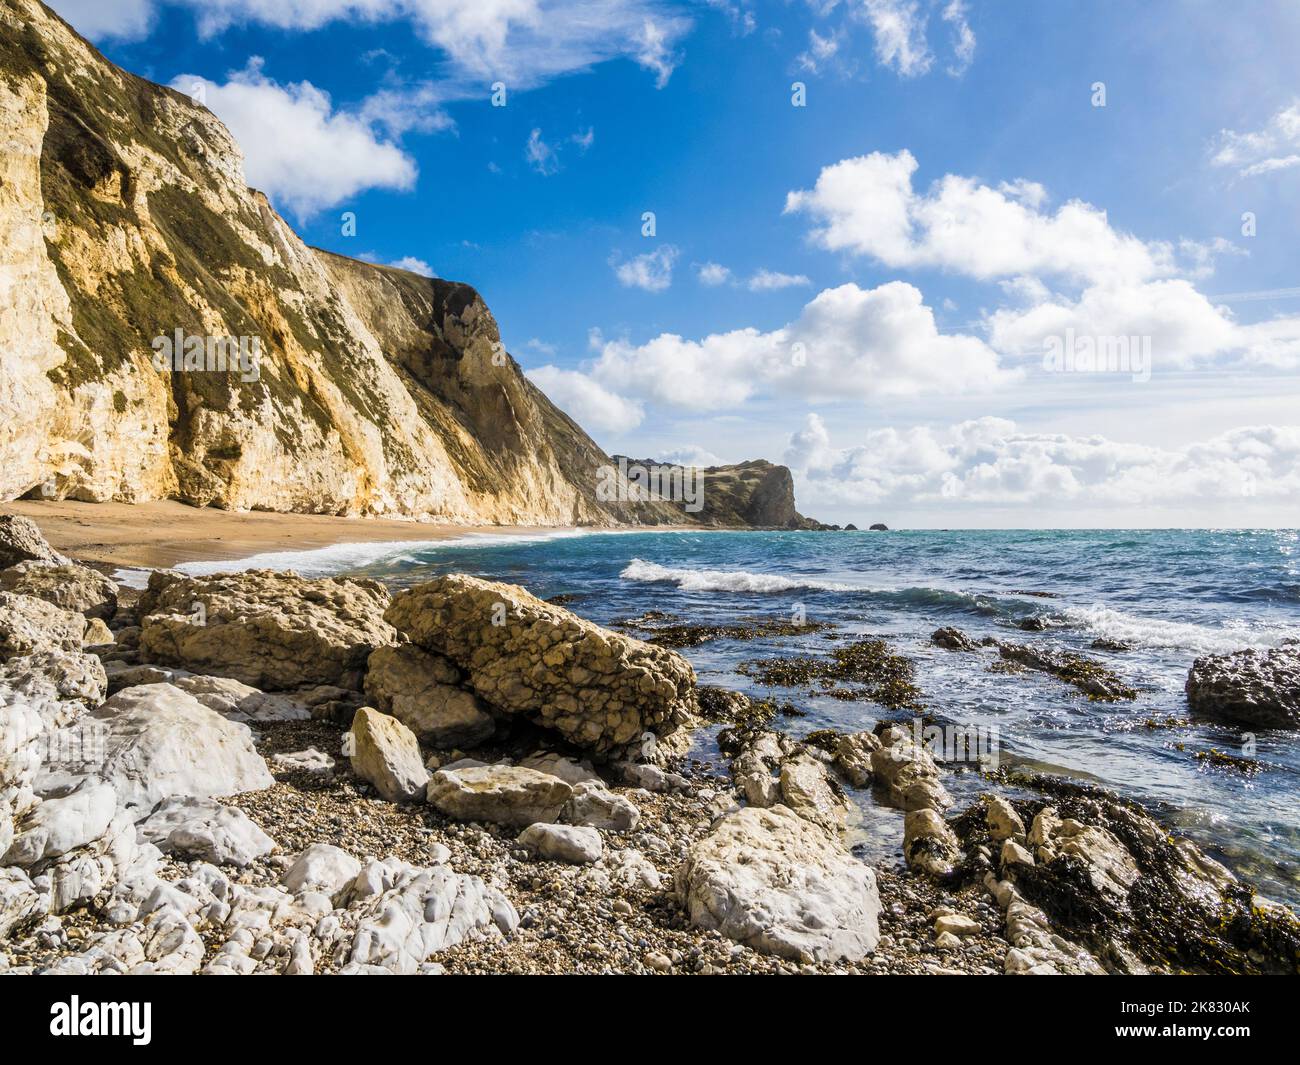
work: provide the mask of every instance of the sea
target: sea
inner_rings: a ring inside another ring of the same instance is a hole
[[[1300,732],[1254,732],[1191,718],[1183,690],[1195,657],[1300,639],[1300,533],[1295,530],[914,531],[867,532],[653,531],[471,535],[437,543],[363,544],[248,559],[242,565],[293,568],[306,575],[347,574],[378,578],[396,590],[451,571],[519,584],[543,599],[563,594],[568,609],[604,626],[657,610],[687,624],[731,624],[767,620],[818,622],[804,632],[755,640],[720,639],[684,649],[701,681],[791,703],[801,716],[779,716],[774,725],[798,736],[817,729],[860,730],[891,719],[922,730],[923,721],[865,700],[844,701],[804,689],[762,687],[736,669],[743,662],[794,654],[827,654],[845,640],[873,636],[913,662],[928,726],[939,726],[945,737],[978,737],[979,759],[957,742],[947,786],[961,806],[990,787],[981,771],[995,766],[1056,774],[1102,786],[1139,802],[1278,901],[1300,908]],[[1132,702],[1095,702],[1049,674],[1000,672],[995,651],[953,652],[932,645],[930,633],[949,625],[976,639],[987,637],[1072,651],[1103,662],[1140,693]],[[901,858],[901,818],[862,798],[855,845],[868,857],[884,862]],[[697,756],[717,759],[713,728],[697,736]],[[229,562],[187,564],[190,573],[231,569]],[[1125,650],[1093,649],[1098,639],[1125,645]],[[1029,617],[1042,620],[1040,632],[1020,628]]]

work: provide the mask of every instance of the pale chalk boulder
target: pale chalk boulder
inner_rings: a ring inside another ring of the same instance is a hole
[[[599,860],[603,852],[603,845],[600,834],[595,828],[543,823],[539,822],[529,826],[519,836],[517,841],[543,858],[577,864],[590,864]]]
[[[448,816],[461,820],[490,822],[510,826],[525,827],[537,822],[555,822],[574,791],[564,780],[533,770],[509,765],[485,765],[436,772],[430,779],[427,790],[427,801]]]
[[[15,865],[27,868],[47,859],[59,857],[100,839],[108,829],[118,808],[117,793],[111,785],[87,780],[66,796],[43,800],[15,824],[15,836],[7,851],[0,858],[0,865]]]
[[[54,650],[12,658],[0,665],[0,707],[13,705],[21,700],[38,711],[48,728],[60,728],[102,702],[107,696],[108,685],[105,669],[98,656],[81,652]]]
[[[283,875],[281,882],[290,893],[297,894],[304,892],[320,892],[333,898],[354,882],[361,869],[361,862],[340,848],[329,844],[317,843],[309,846],[299,854]]]
[[[831,832],[841,832],[845,829],[849,810],[846,801],[832,788],[824,765],[806,753],[801,752],[788,759],[782,764],[779,782],[783,804],[805,819]]]
[[[190,694],[206,706],[232,721],[248,723],[309,720],[312,714],[307,707],[283,694],[266,693],[232,678],[195,675],[176,676],[171,682],[176,687]]]
[[[702,840],[693,845],[675,874],[675,893],[693,925],[714,930],[755,950],[803,962],[857,961],[869,955],[878,943],[880,902],[874,871],[851,856],[835,838],[782,805],[764,809],[748,807],[722,817]]]
[[[240,809],[223,805],[214,799],[189,796],[174,796],[165,800],[146,818],[137,825],[139,841],[153,844],[163,851],[209,862],[218,865],[227,864],[243,868],[271,852],[275,845],[274,841]]]
[[[640,810],[631,800],[608,789],[597,777],[597,781],[583,781],[572,784],[573,794],[561,812],[561,820],[571,824],[620,833],[633,831],[640,822]]]
[[[400,721],[373,708],[363,707],[356,711],[350,731],[352,769],[359,776],[373,785],[382,797],[392,802],[410,802],[423,798],[429,777],[414,733]]]

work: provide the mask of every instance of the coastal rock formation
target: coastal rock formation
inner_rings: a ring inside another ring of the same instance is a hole
[[[409,644],[377,648],[369,657],[364,690],[379,709],[391,714],[410,728],[422,742],[435,747],[471,746],[492,737],[496,721],[476,695],[458,686],[461,679],[460,671],[446,659]]]
[[[675,652],[600,628],[568,611],[538,599],[520,587],[451,574],[397,594],[384,618],[416,645],[448,658],[466,674],[465,683],[488,705],[504,714],[519,714],[545,728],[554,729],[571,743],[603,755],[623,749],[646,733],[665,734],[686,723],[695,712],[694,673],[688,662]]]
[[[396,633],[382,618],[390,600],[387,590],[377,582],[339,578],[305,579],[291,572],[255,570],[195,578],[155,571],[142,602],[141,652],[149,661],[232,678],[262,690],[286,690],[324,684],[359,689],[365,664],[373,649],[396,641]]]
[[[0,571],[30,561],[57,565],[70,564],[70,560],[52,549],[35,523],[26,517],[15,515],[0,515]]]
[[[0,496],[133,502],[172,498],[198,506],[357,515],[401,515],[455,523],[573,525],[697,522],[787,524],[793,509],[788,470],[780,466],[718,478],[717,503],[703,519],[675,503],[595,490],[611,458],[532,384],[502,345],[497,325],[479,293],[466,285],[335,255],[306,246],[260,192],[246,186],[243,154],[225,126],[196,99],[119,70],[38,0],[10,0],[0,8],[0,121],[7,143],[0,165],[0,279],[18,313],[0,316]],[[0,568],[16,562],[0,548]]]
[[[779,804],[769,809],[745,808],[723,817],[703,840],[693,846],[676,874],[675,891],[693,924],[717,931],[758,951],[802,961],[858,960],[870,954],[879,939],[878,919],[880,904],[874,871],[849,855],[829,834]]]
[[[22,656],[51,651],[79,651],[82,647],[86,624],[84,616],[60,608],[41,599],[26,595],[0,591],[0,662],[16,656]]]
[[[1300,647],[1285,646],[1266,650],[1248,649],[1225,655],[1211,655],[1197,658],[1190,669],[1185,689],[1192,712],[1214,719],[1249,727],[1272,729],[1300,729]]]
[[[89,618],[111,619],[117,610],[118,586],[107,577],[88,567],[67,563],[29,560],[0,571],[0,589],[42,599],[66,610],[80,613]]]
[[[187,796],[174,796],[163,801],[137,828],[138,840],[156,845],[164,852],[196,858],[217,865],[227,864],[242,868],[271,852],[275,845],[274,840],[264,832],[239,808],[224,805],[212,799]]]

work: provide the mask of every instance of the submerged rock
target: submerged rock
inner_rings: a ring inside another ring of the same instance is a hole
[[[944,627],[935,631],[931,636],[931,642],[940,647],[951,650],[964,651],[976,651],[979,645],[962,631],[951,627]]]
[[[880,903],[874,871],[848,854],[832,836],[780,804],[769,809],[744,808],[719,819],[707,836],[692,846],[675,876],[675,893],[693,925],[717,931],[760,952],[806,962],[858,961],[872,953],[878,940]]]
[[[623,750],[649,732],[662,735],[690,722],[695,710],[694,671],[686,660],[674,652],[602,628],[535,597],[522,588],[452,574],[399,593],[386,613],[386,620],[423,649],[444,655],[466,673],[466,685],[497,711],[523,716],[541,726],[556,730],[574,745],[602,754]]]
[[[1016,663],[1054,676],[1077,687],[1092,699],[1103,701],[1133,700],[1137,698],[1137,691],[1104,665],[1073,653],[1047,648],[1005,643],[998,646],[1002,660]]]
[[[1266,650],[1248,649],[1224,655],[1210,655],[1197,658],[1190,669],[1185,688],[1190,710],[1205,717],[1254,728],[1300,729],[1300,647],[1285,646]]]
[[[200,673],[231,677],[264,691],[279,691],[324,684],[358,689],[366,661],[374,648],[396,642],[396,632],[382,618],[390,597],[379,582],[339,578],[305,579],[292,572],[252,571],[193,578],[158,571],[151,575],[149,589],[142,599],[141,651],[147,660]]]

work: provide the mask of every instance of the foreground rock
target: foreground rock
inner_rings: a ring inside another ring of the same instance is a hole
[[[424,764],[415,735],[398,720],[373,709],[363,707],[357,711],[349,734],[351,765],[355,773],[372,784],[383,798],[393,802],[409,802],[422,799],[430,775]]]
[[[1300,648],[1289,646],[1264,650],[1248,649],[1225,655],[1211,655],[1197,658],[1191,667],[1185,688],[1190,710],[1206,717],[1249,727],[1273,729],[1300,729]]]
[[[453,574],[398,594],[384,618],[423,649],[446,656],[466,673],[466,684],[492,707],[506,714],[519,714],[541,726],[559,731],[572,744],[602,754],[624,749],[648,732],[664,734],[691,720],[695,708],[694,671],[678,653],[607,630],[536,598],[522,588]]]
[[[268,788],[275,782],[260,755],[255,751],[248,726],[227,720],[170,684],[160,683],[127,688],[110,698],[84,720],[102,726],[103,759],[94,757],[98,752],[84,751],[89,757],[81,765],[64,767],[44,779],[46,791],[88,778],[112,784],[122,805],[137,808],[142,815],[164,799],[174,796],[220,797]]]
[[[675,876],[675,893],[694,925],[717,931],[760,952],[806,962],[858,960],[871,954],[879,938],[878,920],[880,903],[873,870],[850,856],[828,833],[780,805],[767,809],[745,808],[724,816],[703,840],[693,846]]]
[[[880,733],[880,747],[873,750],[871,760],[874,781],[882,790],[885,802],[905,811],[926,809],[943,810],[952,805],[952,800],[939,779],[939,770],[932,756],[923,744],[918,743],[912,732],[901,726],[893,726]]]
[[[462,820],[490,822],[507,826],[524,827],[540,822],[555,822],[573,794],[573,788],[563,780],[538,771],[516,766],[491,765],[444,770],[434,773],[427,786],[427,801],[448,816]]]
[[[48,651],[81,651],[87,620],[81,614],[65,610],[37,597],[0,590],[0,663],[12,657]]]
[[[275,844],[242,810],[205,798],[176,796],[163,801],[137,828],[140,841],[154,844],[164,852],[200,859],[217,865],[228,864],[243,868],[271,852]]]
[[[112,580],[92,568],[71,563],[61,564],[45,561],[25,561],[0,572],[0,589],[42,599],[71,612],[78,612],[89,618],[111,619],[116,611],[118,599],[118,587]]]
[[[360,690],[366,660],[375,648],[396,642],[396,633],[382,618],[390,598],[383,586],[374,581],[337,578],[307,579],[291,573],[258,570],[190,579],[173,573],[155,572],[141,601],[142,623],[139,646],[146,660],[180,667],[195,672],[230,677],[265,691],[281,691],[316,685],[333,685]]]
[[[599,860],[603,852],[603,844],[599,833],[595,828],[552,824],[539,822],[527,827],[518,838],[518,842],[536,852],[540,857],[576,864],[589,864]]]
[[[60,565],[70,564],[70,560],[52,549],[35,523],[26,517],[15,515],[0,515],[0,570],[30,561],[43,562]]]
[[[472,693],[458,686],[461,679],[460,671],[443,657],[408,644],[377,649],[370,655],[364,690],[379,709],[391,714],[410,728],[422,742],[435,747],[471,746],[491,738],[497,723],[482,702]]]

